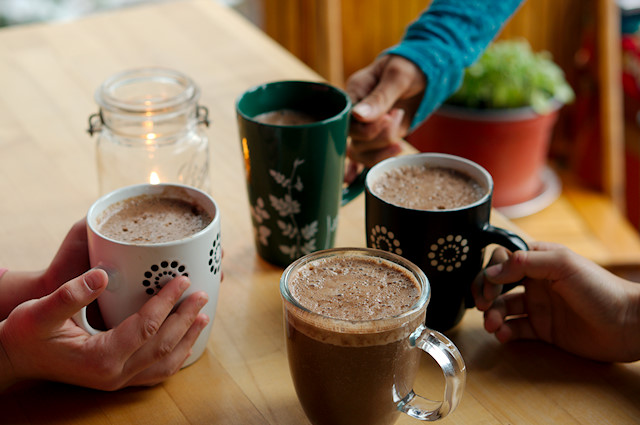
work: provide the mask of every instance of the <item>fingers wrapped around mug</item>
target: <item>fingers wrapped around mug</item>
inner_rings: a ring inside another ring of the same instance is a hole
[[[209,321],[209,317],[200,311],[209,300],[205,292],[197,292],[188,297],[175,308],[175,304],[188,286],[188,279],[181,277],[175,279],[156,296],[150,299],[139,312],[126,320],[113,331],[122,346],[133,350],[124,367],[125,374],[132,377],[126,385],[155,385],[177,372],[190,355],[193,344]]]
[[[478,274],[473,283],[472,288],[472,294],[477,308],[481,311],[485,311],[490,308],[493,302],[502,292],[502,283],[513,283],[511,282],[496,282],[492,280],[492,274],[499,273],[503,267],[502,264],[509,259],[510,252],[506,249],[502,247],[498,247],[494,251],[486,267]]]

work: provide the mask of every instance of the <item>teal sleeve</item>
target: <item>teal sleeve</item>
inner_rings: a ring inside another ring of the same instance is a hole
[[[523,0],[434,0],[428,9],[408,27],[401,42],[382,53],[402,56],[416,64],[424,73],[426,80],[426,88],[420,105],[413,119],[412,130],[423,121],[452,94],[456,91],[461,84],[465,68],[473,64],[502,28],[504,24],[515,12]]]

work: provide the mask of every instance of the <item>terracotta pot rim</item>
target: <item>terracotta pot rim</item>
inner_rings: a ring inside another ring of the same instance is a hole
[[[540,114],[534,111],[532,107],[528,106],[515,108],[503,108],[487,109],[473,108],[455,105],[443,104],[434,112],[437,114],[445,117],[477,121],[518,121],[531,120],[556,114],[561,109],[564,104],[554,99],[552,109],[546,114]]]

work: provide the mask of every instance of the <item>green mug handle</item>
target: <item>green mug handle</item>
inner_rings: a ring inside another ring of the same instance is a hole
[[[350,184],[343,188],[342,193],[342,197],[341,206],[344,206],[350,202],[354,199],[364,191],[365,185],[366,176],[370,168],[365,168]]]

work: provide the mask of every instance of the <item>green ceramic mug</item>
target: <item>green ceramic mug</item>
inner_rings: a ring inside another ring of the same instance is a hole
[[[277,81],[253,87],[241,95],[236,102],[236,109],[246,175],[247,186],[257,252],[264,259],[283,268],[297,258],[315,251],[333,247],[340,206],[350,201],[364,190],[364,173],[346,188],[343,183],[351,104],[349,96],[341,90],[325,83],[306,81]]]

